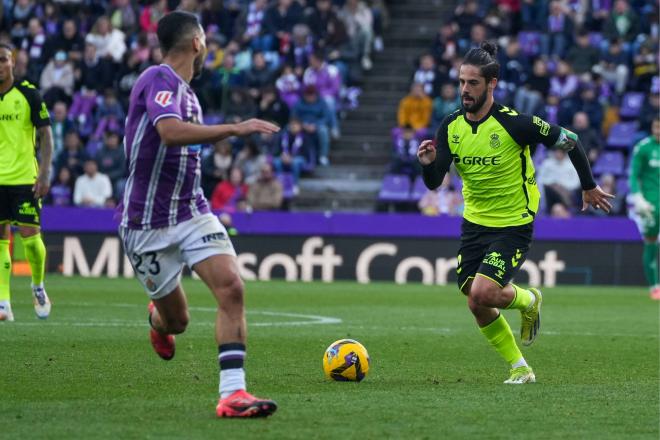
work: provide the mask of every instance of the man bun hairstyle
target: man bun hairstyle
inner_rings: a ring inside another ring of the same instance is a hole
[[[487,83],[491,81],[494,78],[499,78],[499,72],[500,66],[497,60],[497,46],[495,43],[488,41],[481,42],[480,48],[473,48],[468,51],[464,58],[463,64],[474,65],[480,69],[481,75],[485,77]]]
[[[157,34],[161,50],[165,56],[171,50],[176,49],[194,33],[200,29],[200,24],[196,16],[191,13],[183,11],[174,11],[164,16],[158,21]]]

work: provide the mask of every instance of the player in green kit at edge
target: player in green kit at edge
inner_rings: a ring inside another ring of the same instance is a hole
[[[539,331],[542,294],[538,289],[524,289],[510,282],[525,260],[532,239],[533,221],[539,206],[540,194],[536,183],[530,149],[539,143],[566,151],[579,175],[583,191],[583,211],[589,206],[609,212],[611,205],[608,200],[612,195],[604,193],[595,183],[584,151],[576,135],[561,127],[550,124],[535,116],[522,115],[512,109],[494,102],[493,92],[497,84],[499,72],[495,44],[486,42],[467,53],[460,68],[459,77],[462,108],[447,116],[436,133],[435,141],[425,140],[419,145],[418,158],[423,168],[424,183],[432,190],[439,186],[453,161],[462,179],[465,204],[457,271],[459,288],[467,296],[468,304],[482,333],[499,354],[511,365],[510,377],[504,383],[517,384],[535,382],[534,372],[524,359],[507,322],[498,309],[518,309],[521,313],[521,337],[523,345],[532,345]]]
[[[630,178],[630,197],[633,203],[633,218],[637,223],[644,240],[643,261],[644,272],[650,288],[651,299],[660,300],[660,283],[658,275],[658,242],[660,207],[660,117],[656,116],[652,124],[652,135],[645,138],[635,145],[632,156]]]
[[[36,88],[26,80],[16,84],[13,74],[14,63],[11,46],[0,42],[0,321],[14,321],[10,300],[11,257],[9,250],[10,224],[17,226],[21,236],[32,275],[32,289],[35,311],[38,317],[44,319],[49,316],[51,305],[43,284],[45,269],[46,250],[40,232],[40,221],[41,199],[49,190],[49,175],[53,145],[49,114]],[[36,150],[40,151],[40,163],[37,162]]]

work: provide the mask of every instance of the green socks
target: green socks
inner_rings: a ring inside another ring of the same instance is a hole
[[[10,240],[0,240],[0,301],[10,301],[10,288],[11,266],[11,257],[9,248],[10,244]]]
[[[40,234],[37,234],[29,237],[22,237],[23,244],[26,256],[31,269],[32,277],[32,284],[37,286],[42,284],[44,279],[45,269],[46,249]]]
[[[510,309],[516,309],[524,311],[530,309],[528,308],[532,305],[536,298],[532,292],[528,290],[515,285],[516,284],[511,283],[512,288],[513,287],[515,294],[513,301],[505,308]]]
[[[649,243],[645,242],[643,249],[643,262],[644,272],[649,286],[654,286],[659,284],[658,271],[658,243]]]
[[[522,354],[517,345],[510,327],[501,313],[494,321],[484,327],[481,327],[480,330],[494,348],[509,364],[513,365],[517,363],[523,358]]]

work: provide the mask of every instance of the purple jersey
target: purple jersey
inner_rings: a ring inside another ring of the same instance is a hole
[[[210,212],[209,205],[202,192],[201,185],[200,146],[167,147],[163,144],[155,127],[158,121],[167,118],[174,118],[193,123],[202,123],[202,111],[197,98],[192,89],[168,64],[148,68],[140,75],[131,92],[124,142],[127,161],[128,175],[123,199],[118,208],[122,216],[121,225],[130,229],[151,229],[173,226],[197,215]]]

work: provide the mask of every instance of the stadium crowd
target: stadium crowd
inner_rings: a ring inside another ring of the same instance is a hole
[[[51,113],[54,134],[53,187],[46,203],[58,205],[114,206],[121,196],[126,176],[122,141],[129,94],[137,78],[145,69],[163,61],[156,35],[157,23],[168,11],[179,9],[197,14],[205,30],[208,54],[203,73],[192,82],[205,113],[205,123],[236,122],[254,117],[276,122],[283,130],[274,137],[233,138],[203,148],[203,188],[213,208],[231,212],[239,210],[279,209],[298,193],[298,180],[302,172],[312,172],[316,166],[328,166],[331,142],[341,137],[341,115],[356,106],[363,72],[372,68],[371,51],[383,49],[382,33],[387,11],[382,1],[339,0],[1,0],[0,5],[0,41],[12,44],[15,49],[15,76],[19,82],[28,81],[39,89]]]
[[[443,118],[461,105],[457,86],[459,69],[463,55],[486,39],[498,41],[500,74],[495,97],[497,101],[522,113],[533,114],[570,129],[579,135],[598,181],[605,191],[617,195],[613,208],[613,215],[625,215],[630,155],[635,142],[650,134],[652,119],[660,113],[659,44],[658,2],[650,0],[466,0],[459,3],[453,16],[441,25],[428,51],[420,56],[412,78],[409,94],[402,99],[398,111],[398,125],[392,131],[392,158],[389,175],[384,182],[392,181],[392,176],[408,176],[413,195],[422,181],[415,151],[420,140],[433,135]],[[577,174],[564,152],[558,151],[549,152],[540,146],[535,149],[534,160],[542,195],[541,214],[564,218],[579,214],[580,184]],[[461,184],[454,171],[439,189],[425,194],[419,191],[414,199],[421,213],[456,215],[462,214]],[[410,202],[398,206],[410,210]]]

